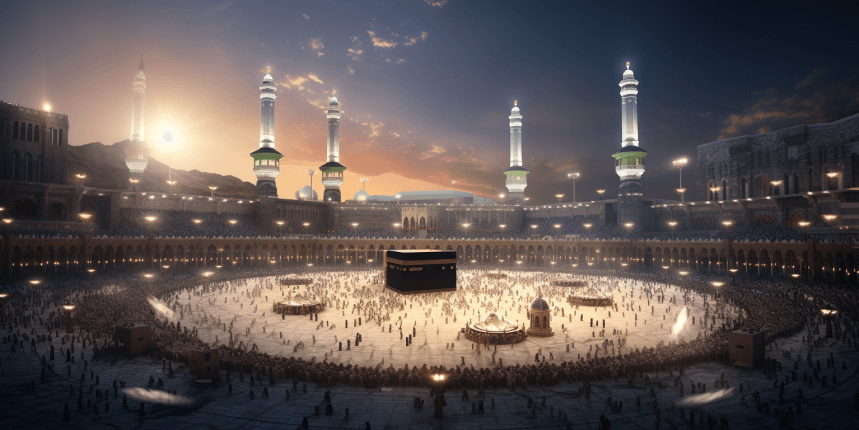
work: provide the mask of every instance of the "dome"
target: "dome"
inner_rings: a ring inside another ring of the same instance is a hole
[[[310,200],[311,191],[310,186],[303,186],[300,190],[296,191],[295,195],[297,200]],[[312,200],[318,200],[318,195],[316,191],[312,191]]]
[[[628,69],[629,70],[624,71],[623,76],[624,79],[633,79],[634,77],[633,71]]]
[[[339,104],[338,100],[336,96],[332,96],[330,100],[329,105],[337,105]]]
[[[368,200],[369,198],[369,194],[364,190],[359,190],[354,196],[354,200],[360,202],[364,202]]]
[[[535,310],[548,310],[550,309],[548,304],[544,299],[537,297],[532,303],[530,307]]]

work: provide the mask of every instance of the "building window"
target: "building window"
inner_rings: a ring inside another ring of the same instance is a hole
[[[13,124],[13,139],[17,139],[19,138],[19,134],[18,123],[16,120]]]
[[[58,146],[63,146],[63,131],[62,129],[58,129]]]
[[[39,133],[40,135],[40,128],[37,124],[34,128],[34,142],[40,142]]]
[[[27,141],[33,141],[33,126],[32,124],[28,124],[27,127]]]

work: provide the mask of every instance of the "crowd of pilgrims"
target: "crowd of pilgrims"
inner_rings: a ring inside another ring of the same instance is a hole
[[[640,299],[686,301],[695,293],[720,297],[721,306],[708,306],[705,320],[706,334],[691,340],[663,343],[647,348],[623,348],[624,338],[603,341],[603,351],[566,361],[547,360],[542,350],[533,364],[505,365],[501,359],[488,367],[476,368],[472,365],[438,366],[433,363],[414,363],[411,367],[348,365],[322,360],[270,355],[247,345],[241,347],[232,342],[218,345],[222,369],[228,372],[249,373],[258,380],[294,380],[324,385],[347,384],[372,388],[384,386],[428,386],[430,375],[440,372],[448,373],[447,387],[483,389],[498,387],[551,386],[563,381],[590,381],[606,378],[628,378],[633,381],[644,372],[679,370],[699,362],[727,359],[727,338],[730,331],[737,329],[754,329],[766,332],[767,342],[799,332],[805,324],[819,325],[821,308],[836,308],[841,321],[854,336],[858,303],[856,293],[820,283],[799,283],[793,280],[760,279],[739,277],[736,285],[713,286],[706,277],[691,276],[681,282],[663,273],[629,271],[626,275],[642,283],[644,287],[634,292]],[[75,275],[50,277],[37,286],[28,285],[22,278],[19,283],[27,286],[14,291],[4,309],[4,324],[15,333],[15,339],[49,337],[64,326],[61,304],[75,303],[74,320],[79,327],[74,336],[92,351],[93,360],[114,360],[113,336],[115,325],[127,322],[142,322],[152,326],[152,358],[186,362],[189,350],[208,346],[199,338],[197,328],[169,321],[164,315],[171,309],[182,314],[193,309],[176,305],[178,296],[203,295],[215,289],[232,288],[262,276],[287,276],[284,270],[237,269],[218,273],[206,282],[194,274],[166,272],[147,279],[136,272],[114,272],[97,277]],[[367,271],[325,271],[317,268],[305,270],[300,276],[319,275],[322,281],[310,286],[313,297],[326,301],[329,308],[345,309],[350,305],[367,323],[386,324],[391,322],[390,310],[405,309],[408,300],[435,301],[443,316],[453,317],[462,309],[475,307],[462,292],[433,294],[423,297],[374,293],[365,286],[353,285],[347,297],[326,296],[329,282],[349,283],[367,275]],[[479,283],[479,276],[472,276],[477,293],[489,297],[486,306],[506,293],[503,282]],[[676,283],[685,293],[682,298],[665,298],[660,288],[666,282]],[[547,287],[541,295],[556,302],[564,300],[566,289]],[[608,283],[621,281],[612,275],[602,278]],[[162,306],[151,306],[152,297],[161,301]],[[478,349],[491,350],[493,345],[475,345]],[[63,335],[63,345],[71,339],[71,335]],[[61,348],[61,356],[70,354]]]

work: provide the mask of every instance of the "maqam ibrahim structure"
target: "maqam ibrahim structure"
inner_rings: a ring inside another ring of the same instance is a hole
[[[510,135],[510,167],[503,172],[507,177],[506,182],[506,186],[508,190],[508,203],[515,205],[523,205],[525,197],[524,191],[527,186],[527,182],[526,175],[530,172],[522,166],[522,136],[521,132],[522,124],[522,116],[518,107],[518,103],[514,100],[514,106],[509,117]]]
[[[274,113],[276,94],[276,86],[268,68],[260,89],[261,110],[260,139],[259,149],[250,154],[254,161],[254,172],[257,177],[256,192],[257,196],[266,197],[277,197],[277,189],[275,180],[279,172],[279,160],[284,156],[275,149],[275,130]]]
[[[339,151],[340,147],[339,138],[339,124],[341,111],[339,103],[335,93],[330,99],[327,111],[328,128],[327,147],[327,162],[318,168],[322,174],[321,181],[325,188],[323,196],[324,202],[330,203],[337,202],[341,202],[341,193],[340,188],[343,183],[343,177],[346,167],[339,163]]]
[[[143,61],[141,61],[138,72],[133,81],[133,96],[132,115],[131,140],[129,145],[126,150],[126,164],[129,170],[129,187],[134,187],[134,184],[142,180],[144,172],[148,163],[149,155],[149,150],[144,139],[144,124],[145,104],[146,78],[143,71],[144,67]]]
[[[611,156],[615,159],[615,169],[620,179],[617,206],[617,214],[618,224],[632,231],[640,231],[641,227],[642,199],[642,188],[640,180],[645,171],[644,159],[647,154],[645,150],[639,147],[637,113],[637,86],[639,82],[634,79],[633,71],[629,69],[630,63],[626,62],[627,69],[623,74],[623,80],[618,84],[621,88],[620,94],[622,99],[622,149]]]

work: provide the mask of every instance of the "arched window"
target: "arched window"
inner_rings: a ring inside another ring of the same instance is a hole
[[[807,186],[806,190],[810,192],[811,191],[813,191],[813,186],[812,188],[813,182],[812,183],[813,179],[812,173],[813,175],[813,169],[809,168],[807,174]]]
[[[14,121],[13,126],[13,139],[18,139],[19,137],[19,131],[18,126],[19,126],[17,121]]]
[[[26,181],[30,181],[32,173],[33,167],[33,159],[30,153],[26,153],[23,160],[22,180]]]
[[[19,139],[22,140],[26,140],[26,136],[27,130],[26,124],[22,122],[20,126],[20,130]]]
[[[543,316],[543,328],[548,328],[548,318],[547,316]]]
[[[10,178],[13,180],[19,180],[20,170],[20,154],[16,151],[12,153],[12,164],[11,169],[12,169]],[[16,129],[17,131],[17,124]]]
[[[40,129],[39,125],[36,125],[34,128],[34,142],[39,142],[40,140],[39,133],[40,135]]]
[[[32,124],[28,124],[27,127],[27,141],[33,141],[33,126]]]
[[[747,178],[743,177],[740,180],[740,188],[739,190],[740,198],[747,198],[747,186],[746,179]]]
[[[43,182],[43,156],[39,155],[37,158],[36,165],[34,181],[39,182]]]
[[[784,171],[783,175],[782,182],[783,189],[785,190],[784,195],[790,194],[790,178],[788,173]]]
[[[402,225],[402,228],[408,230],[409,228],[409,219],[406,217],[404,217]]]

